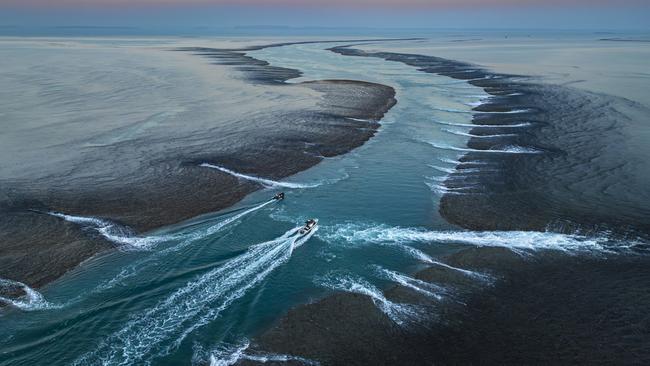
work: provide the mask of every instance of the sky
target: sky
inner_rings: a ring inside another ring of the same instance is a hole
[[[150,31],[173,34],[177,33],[206,31],[230,27],[272,26],[283,27],[374,28],[387,29],[410,28],[473,28],[482,29],[489,28],[631,30],[650,30],[650,0],[0,0],[0,31],[34,29],[74,27],[83,28],[121,27],[135,33]]]

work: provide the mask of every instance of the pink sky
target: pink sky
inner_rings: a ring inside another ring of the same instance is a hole
[[[153,27],[169,29],[224,26],[269,25],[300,27],[343,27],[466,28],[587,29],[650,29],[650,0],[0,0],[0,26],[61,26],[72,25]]]
[[[501,6],[512,8],[535,6],[547,7],[552,6],[579,6],[590,7],[595,5],[620,7],[629,5],[634,6],[648,4],[648,0],[54,0],[2,0],[0,7],[4,6],[21,7],[45,7],[49,8],[72,7],[108,7],[118,6],[123,7],[156,6],[229,5],[239,6],[244,5],[280,5],[300,7],[373,7],[396,8],[402,7],[439,8],[465,8],[469,7],[482,8]]]

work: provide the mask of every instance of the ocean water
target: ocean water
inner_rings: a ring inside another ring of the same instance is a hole
[[[547,232],[471,232],[452,226],[439,216],[438,206],[441,195],[459,193],[441,184],[455,168],[466,151],[473,107],[487,97],[482,89],[450,78],[420,72],[411,66],[375,58],[347,57],[325,50],[334,45],[312,44],[263,49],[249,54],[275,65],[302,70],[303,76],[290,82],[323,79],[355,79],[386,84],[396,88],[398,103],[384,118],[379,133],[365,145],[344,156],[324,160],[321,164],[281,182],[228,171],[240,179],[257,181],[267,187],[251,195],[229,210],[207,215],[144,235],[134,236],[115,223],[95,219],[52,213],[111,239],[121,250],[95,257],[40,291],[19,299],[0,299],[12,306],[0,310],[0,365],[50,365],[54,359],[60,364],[93,365],[207,363],[226,366],[241,358],[309,362],[290,355],[263,355],[246,353],[250,339],[295,305],[318,298],[331,291],[348,291],[370,296],[380,310],[398,325],[407,327],[421,315],[408,304],[395,304],[384,297],[380,289],[395,283],[412,288],[434,299],[445,297],[445,289],[413,279],[408,274],[429,265],[447,265],[436,258],[463,247],[494,246],[510,248],[521,255],[546,248],[573,254],[592,255],[615,250],[619,247],[603,234],[578,235]],[[318,218],[319,229],[305,238],[294,233],[307,218]],[[484,275],[461,268],[452,268],[484,282]],[[279,191],[286,192],[286,200],[278,202],[268,200]],[[537,151],[512,149],[494,153],[529,154]],[[477,160],[473,166],[477,171],[494,169]],[[26,287],[19,283],[0,283],[4,286]],[[225,169],[217,166],[204,166],[208,169]]]

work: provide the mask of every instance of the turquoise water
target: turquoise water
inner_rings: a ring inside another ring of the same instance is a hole
[[[0,314],[0,365],[71,364],[154,364],[171,365],[213,360],[214,365],[233,357],[232,352],[295,305],[313,300],[337,288],[371,295],[381,309],[400,325],[407,305],[392,304],[377,290],[398,280],[380,268],[407,274],[432,263],[435,257],[465,245],[495,245],[521,248],[542,247],[569,250],[591,250],[602,245],[598,239],[546,233],[468,233],[448,225],[438,214],[438,201],[445,188],[436,185],[453,169],[462,153],[452,149],[464,147],[472,106],[486,96],[481,89],[449,78],[423,73],[402,64],[375,59],[340,56],[324,49],[333,45],[312,44],[271,48],[249,53],[275,65],[303,70],[305,76],[292,82],[321,79],[349,79],[371,81],[395,87],[399,103],[385,116],[378,134],[369,143],[344,156],[326,159],[320,164],[286,180],[308,188],[286,188],[279,184],[256,192],[226,212],[210,214],[139,238],[127,237],[113,224],[65,216],[118,242],[123,250],[96,257],[42,290],[42,299],[38,293]],[[319,228],[310,238],[293,235],[294,229],[311,216],[319,219]],[[268,201],[280,189],[288,194],[283,202]]]

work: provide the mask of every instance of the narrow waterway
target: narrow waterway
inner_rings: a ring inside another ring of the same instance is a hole
[[[356,291],[374,297],[378,306],[400,325],[404,315],[413,316],[407,310],[382,298],[380,289],[392,283],[411,285],[435,297],[444,295],[444,291],[420,284],[406,275],[436,262],[436,257],[463,246],[506,246],[518,250],[553,248],[564,250],[598,250],[602,239],[548,233],[500,232],[487,234],[463,231],[446,223],[438,214],[439,199],[447,190],[441,183],[454,170],[465,147],[474,106],[488,96],[479,88],[450,78],[424,73],[404,64],[373,58],[347,57],[325,50],[333,44],[311,44],[269,48],[248,53],[273,65],[298,69],[305,74],[292,82],[322,79],[347,79],[369,81],[394,86],[398,103],[385,117],[378,134],[365,145],[344,156],[325,160],[320,164],[283,182],[259,181],[266,186],[226,212],[207,215],[143,237],[127,237],[116,225],[81,218],[65,217],[131,248],[93,258],[34,296],[17,301],[0,313],[0,365],[46,365],[55,360],[60,364],[182,364],[190,362],[225,362],[233,356],[228,345],[240,345],[294,306],[334,290]],[[319,219],[319,229],[307,237],[295,234],[295,229],[311,217]],[[278,202],[268,200],[279,191],[286,191],[286,200]],[[241,180],[265,179],[240,175]]]

